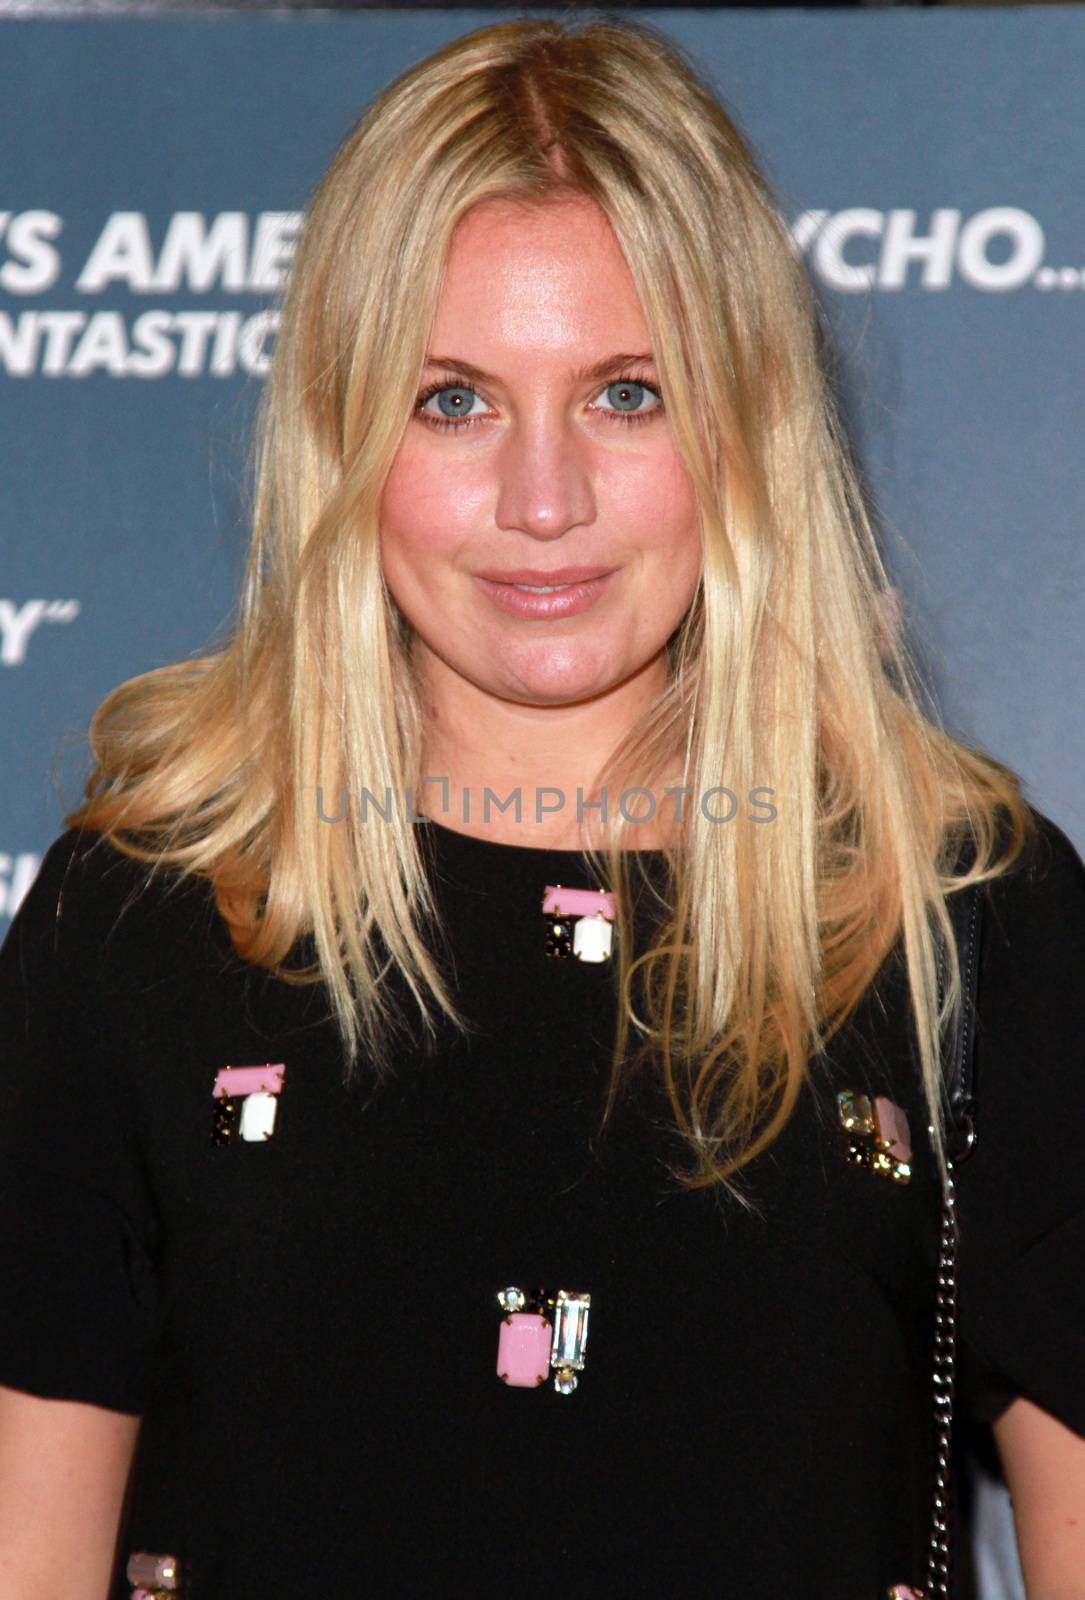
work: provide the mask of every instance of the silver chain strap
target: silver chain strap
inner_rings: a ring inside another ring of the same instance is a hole
[[[976,1136],[971,1114],[958,1115],[953,1129],[959,1144],[952,1156],[947,1151],[945,1179],[942,1188],[939,1249],[936,1284],[932,1388],[935,1431],[935,1472],[928,1546],[926,1585],[917,1600],[953,1600],[953,1538],[954,1520],[952,1454],[956,1371],[958,1294],[957,1209],[957,1167],[972,1154]],[[978,971],[981,888],[974,885],[958,911],[956,932],[957,958],[961,962],[962,1008],[974,1007]],[[951,1069],[968,1058],[972,1045],[971,1018],[963,1009]],[[948,978],[945,943],[941,943],[938,961],[938,998],[940,1007],[945,997]]]
[[[943,1190],[935,1314],[933,1373],[933,1401],[936,1438],[936,1464],[928,1550],[926,1600],[949,1600],[952,1594],[953,1526],[952,1438],[954,1401],[957,1313],[956,1176],[954,1161],[949,1160]]]

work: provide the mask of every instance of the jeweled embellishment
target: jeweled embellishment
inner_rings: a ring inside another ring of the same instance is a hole
[[[607,960],[611,953],[613,938],[613,926],[600,911],[590,917],[581,917],[575,922],[573,940],[573,955],[579,960],[598,963]]]
[[[497,1373],[501,1381],[513,1387],[536,1388],[545,1382],[549,1372],[551,1326],[542,1313],[508,1313],[501,1323],[497,1361]]]
[[[238,1130],[240,1139],[247,1142],[256,1142],[270,1138],[274,1132],[278,1100],[276,1095],[261,1091],[243,1097]]]
[[[553,1371],[555,1392],[565,1395],[573,1393],[578,1385],[578,1373],[584,1369],[591,1295],[560,1290],[552,1297],[541,1290],[530,1298],[519,1288],[510,1286],[497,1292],[498,1303],[504,1314],[500,1328],[496,1371],[501,1381],[511,1387],[538,1388]]]
[[[871,1135],[875,1132],[872,1104],[867,1096],[850,1091],[843,1091],[837,1096],[841,1125],[845,1131],[857,1135]]]
[[[542,906],[546,928],[545,948],[547,956],[560,959],[572,957],[590,963],[598,963],[608,959],[613,947],[615,908],[613,894],[600,890],[567,888],[560,885],[547,885],[544,891]]]
[[[909,1183],[912,1173],[910,1136],[906,1113],[886,1097],[873,1097],[848,1090],[838,1093],[837,1100],[840,1124],[844,1139],[844,1156],[854,1164],[885,1175],[900,1183]]]
[[[217,1100],[214,1109],[211,1136],[212,1146],[221,1147],[230,1144],[236,1138],[240,1117],[242,1103],[240,1098],[229,1096]]]
[[[904,1584],[893,1584],[887,1592],[887,1600],[925,1600],[924,1591]]]
[[[212,1092],[215,1103],[211,1131],[211,1144],[217,1148],[236,1142],[263,1142],[271,1138],[275,1130],[279,1098],[286,1068],[284,1063],[266,1063],[258,1066],[224,1067],[217,1072]]]
[[[584,1369],[589,1325],[590,1295],[585,1293],[574,1295],[559,1289],[555,1302],[550,1364],[555,1370],[554,1387],[559,1394],[570,1394],[575,1391],[578,1381],[576,1374]]]
[[[565,959],[572,956],[573,920],[559,913],[547,915],[545,919],[547,926],[545,945],[545,952],[548,957],[559,959]]]
[[[131,1600],[157,1600],[158,1595],[172,1597],[179,1593],[179,1565],[176,1557],[166,1554],[155,1554],[144,1552],[134,1552],[129,1557],[126,1568],[127,1580],[133,1587]]]
[[[524,1310],[528,1297],[517,1286],[507,1286],[497,1293],[498,1304],[504,1313],[500,1328],[496,1370],[501,1381],[512,1387],[538,1388],[548,1377],[552,1329],[536,1298],[531,1311]]]

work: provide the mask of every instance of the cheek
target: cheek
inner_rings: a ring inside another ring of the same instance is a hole
[[[442,567],[439,557],[453,557],[478,526],[484,497],[477,480],[422,448],[403,445],[394,460],[384,486],[380,507],[381,559],[386,579],[395,594],[397,584],[426,585],[440,578]]]
[[[691,480],[680,457],[674,451],[642,457],[631,471],[627,460],[622,471],[613,475],[607,490],[612,524],[623,528],[630,546],[639,552],[645,574],[652,579],[652,597],[662,609],[684,611],[696,587],[702,564],[701,516]]]

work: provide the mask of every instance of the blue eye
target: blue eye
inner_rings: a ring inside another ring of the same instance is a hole
[[[415,409],[421,421],[440,431],[458,431],[483,420],[482,414],[473,412],[472,402],[481,398],[471,384],[446,374],[444,378],[433,383],[418,396]],[[639,379],[625,377],[611,381],[599,393],[607,397],[609,405],[599,408],[602,414],[623,424],[649,422],[663,411],[662,395],[655,386]],[[429,401],[435,397],[441,414],[426,409]],[[643,402],[646,396],[653,397],[657,404],[644,408]]]
[[[658,392],[650,385],[642,381],[630,379],[618,379],[608,384],[603,392],[612,406],[618,411],[630,416],[637,415],[638,419],[642,409],[641,403],[648,394],[659,399]],[[658,407],[650,407],[647,414],[653,414]]]
[[[458,420],[467,417],[471,410],[472,401],[478,397],[474,390],[467,385],[455,384],[444,384],[432,388],[420,398],[419,407],[421,411],[431,398],[436,398],[438,406],[444,418]],[[429,413],[427,418],[432,418],[433,414]]]

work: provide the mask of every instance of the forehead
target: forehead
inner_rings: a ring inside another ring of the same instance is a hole
[[[452,350],[485,366],[484,351],[507,356],[537,354],[605,356],[612,349],[648,348],[647,326],[628,264],[604,212],[587,197],[567,197],[529,204],[496,199],[477,206],[460,221],[451,241],[429,348]]]

